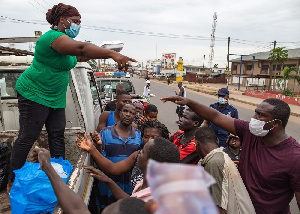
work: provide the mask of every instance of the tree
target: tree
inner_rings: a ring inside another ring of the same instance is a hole
[[[268,90],[271,90],[271,86],[273,78],[273,64],[276,63],[275,70],[276,71],[278,63],[281,63],[281,67],[284,62],[287,61],[288,57],[288,50],[285,50],[284,47],[278,47],[276,48],[275,48],[271,51],[268,59],[270,60],[270,78]]]
[[[283,78],[278,79],[276,82],[277,86],[280,88],[282,94],[285,95],[291,96],[295,95],[293,93],[295,89],[295,82],[297,79],[298,83],[300,83],[299,80],[300,80],[299,73],[299,69],[296,67],[285,67],[283,70]],[[293,90],[289,89],[286,88],[288,81],[293,79],[294,81],[294,86]]]

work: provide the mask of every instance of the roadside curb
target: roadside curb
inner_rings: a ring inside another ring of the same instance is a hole
[[[197,88],[197,89],[190,87],[186,86],[187,89],[197,92],[199,92],[211,95],[216,95],[218,89],[212,87],[208,90],[204,90],[202,89],[201,91],[201,87]],[[230,100],[232,100],[243,103],[248,104],[253,106],[257,106],[257,104],[252,102],[247,101],[240,99],[232,97],[230,97]],[[291,113],[289,113],[293,116],[300,117],[300,114],[298,113],[296,113],[291,111]],[[156,82],[163,83],[161,84],[166,84],[167,86],[167,83],[163,81],[151,79],[154,80]],[[247,96],[243,94],[245,93],[239,93],[242,95]],[[170,84],[171,86],[173,85],[171,84]]]

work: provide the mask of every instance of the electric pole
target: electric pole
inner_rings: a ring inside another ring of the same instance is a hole
[[[228,37],[228,47],[227,62],[227,67],[226,71],[227,75],[226,73],[227,77],[227,88],[228,90],[229,80],[229,55],[230,51],[229,53],[230,41],[230,37]]]

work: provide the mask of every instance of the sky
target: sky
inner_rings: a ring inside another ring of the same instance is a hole
[[[40,31],[44,33],[50,29],[50,25],[46,20],[46,12],[56,4],[62,2],[76,7],[81,14],[82,20],[80,33],[76,40],[83,41],[90,41],[98,46],[104,41],[112,41],[119,40],[125,44],[121,53],[144,63],[148,60],[160,59],[163,53],[176,53],[176,58],[182,57],[185,65],[201,65],[209,66],[209,56],[211,52],[211,38],[214,12],[216,12],[217,18],[215,33],[214,54],[212,65],[217,64],[221,68],[227,66],[228,37],[230,37],[230,46],[229,51],[231,55],[230,59],[239,58],[239,55],[250,55],[254,53],[272,50],[275,39],[277,47],[285,47],[289,49],[300,48],[300,0],[219,0],[143,0],[79,0],[67,0],[63,1],[51,0],[0,0],[1,9],[0,16],[0,38],[34,36],[34,31]],[[29,44],[23,44],[22,49],[29,49]]]

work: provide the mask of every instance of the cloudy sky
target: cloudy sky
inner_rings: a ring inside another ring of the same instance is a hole
[[[98,46],[104,41],[120,40],[125,44],[121,53],[144,62],[149,59],[161,58],[162,53],[176,53],[177,58],[183,56],[184,64],[203,65],[203,62],[207,67],[210,51],[211,37],[214,11],[217,13],[217,22],[215,36],[214,58],[213,63],[221,67],[226,67],[227,43],[227,38],[231,37],[230,54],[248,54],[270,50],[273,46],[273,41],[277,40],[277,45],[289,48],[300,48],[300,0],[210,0],[135,0],[85,0],[75,1],[66,0],[62,3],[74,5],[82,15],[82,27],[79,35],[76,39],[82,41],[90,41]],[[1,9],[0,16],[0,38],[28,36],[33,36],[36,30],[46,32],[50,25],[46,22],[45,14],[53,5],[62,2],[55,0],[0,0]],[[25,48],[30,48],[27,44]]]

